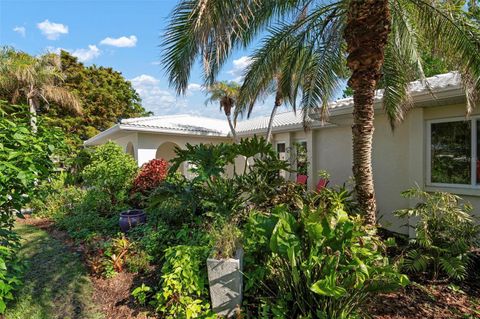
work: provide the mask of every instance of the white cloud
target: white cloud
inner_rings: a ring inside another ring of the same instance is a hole
[[[19,34],[23,37],[27,36],[26,35],[26,28],[22,26],[15,26],[13,29],[13,31],[18,33]]]
[[[176,109],[178,109],[177,99],[172,93],[167,90],[161,88],[159,84],[160,81],[154,77],[146,74],[142,74],[130,80],[132,85],[139,94],[142,99],[142,104],[147,110],[152,111],[156,115],[174,114]]]
[[[114,38],[108,37],[104,39],[99,43],[103,45],[108,45],[118,47],[135,47],[137,42],[137,37],[134,35],[132,35],[128,37],[124,36],[118,38]]]
[[[231,70],[227,71],[227,73],[233,76],[233,81],[240,82],[242,82],[244,77],[244,73],[245,69],[249,66],[252,61],[252,59],[248,56],[243,56],[238,59],[234,60],[233,61],[233,67]]]
[[[65,50],[70,52],[73,56],[77,57],[81,62],[86,62],[91,60],[97,57],[101,54],[101,50],[95,45],[88,45],[88,49],[80,48],[81,49],[76,49],[72,51],[70,50]]]
[[[60,54],[62,49],[63,50],[68,52],[73,56],[77,57],[80,62],[87,62],[101,55],[102,51],[95,45],[89,45],[87,49],[83,48],[75,49],[67,49],[59,47],[54,47],[50,46],[46,47],[46,51],[51,53]]]
[[[190,83],[188,86],[188,90],[191,91],[201,91],[203,88],[203,86],[199,84],[195,83]]]
[[[159,80],[152,76],[144,74],[141,75],[136,77],[130,80],[134,86],[144,87],[147,86],[154,86],[159,84]]]
[[[40,29],[42,33],[47,39],[51,40],[55,40],[59,38],[61,34],[68,34],[69,30],[67,26],[63,24],[51,22],[47,19],[37,24],[38,29]]]

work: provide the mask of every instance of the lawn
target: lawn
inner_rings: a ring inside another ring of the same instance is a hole
[[[24,285],[18,292],[16,302],[10,307],[5,315],[5,319],[54,319],[58,318],[67,319],[71,318],[94,319],[103,317],[92,304],[92,285],[79,254],[73,252],[60,241],[51,237],[45,230],[23,223],[18,223],[16,229],[22,238],[22,247],[19,253],[27,263],[27,271],[25,272]]]

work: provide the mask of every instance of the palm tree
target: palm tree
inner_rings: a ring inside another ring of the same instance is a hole
[[[0,89],[5,95],[9,97],[11,103],[15,104],[21,99],[27,102],[29,106],[31,115],[31,124],[33,132],[37,130],[36,123],[41,104],[53,102],[63,107],[70,109],[76,113],[81,114],[81,105],[77,96],[61,85],[64,79],[64,75],[62,74],[59,56],[54,54],[48,54],[38,57],[34,57],[22,52],[17,52],[10,48],[5,47],[0,50]]]
[[[461,73],[466,93],[480,92],[480,36],[465,17],[439,1],[419,0],[343,0],[328,3],[320,0],[182,0],[174,10],[164,43],[165,68],[171,83],[179,93],[185,92],[192,67],[197,57],[202,57],[204,78],[207,83],[214,81],[219,71],[235,48],[248,46],[268,25],[271,33],[263,42],[263,56],[261,65],[256,72],[259,78],[268,70],[278,71],[279,65],[283,81],[289,83],[300,96],[301,106],[305,114],[316,109],[327,115],[327,104],[332,95],[339,87],[339,79],[344,73],[346,62],[350,76],[348,84],[353,90],[353,172],[358,202],[365,213],[367,223],[372,224],[376,221],[376,207],[371,158],[372,149],[375,90],[380,87],[384,88],[383,100],[384,108],[393,126],[404,118],[406,112],[411,106],[408,90],[408,82],[415,79],[425,80],[422,65],[421,46],[436,47],[435,53],[446,59]],[[467,94],[467,110],[470,111],[477,101],[478,94]],[[309,9],[304,18],[292,21],[291,17],[297,15],[306,5]],[[295,76],[291,73],[294,64]]]
[[[240,87],[239,83],[233,82],[228,82],[224,81],[222,82],[217,82],[211,85],[206,87],[209,96],[205,103],[206,104],[212,103],[218,101],[220,106],[220,110],[223,110],[227,119],[234,141],[238,140],[237,139],[235,128],[232,121],[231,115],[232,111],[235,107],[238,98],[238,94]]]

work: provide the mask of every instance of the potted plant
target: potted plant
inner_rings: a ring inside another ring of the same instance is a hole
[[[230,317],[235,315],[242,302],[243,294],[243,250],[240,244],[241,233],[234,224],[226,223],[220,230],[214,232],[215,245],[212,257],[207,259],[207,268],[212,309],[218,316]]]
[[[125,233],[135,226],[146,223],[146,216],[144,211],[140,209],[132,209],[130,210],[124,211],[120,213],[119,224],[121,231]]]

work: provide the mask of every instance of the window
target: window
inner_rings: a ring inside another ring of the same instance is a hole
[[[480,184],[480,144],[477,137],[480,133],[480,119],[466,120],[462,118],[457,120],[449,120],[433,121],[429,123],[428,166],[428,184],[441,186],[464,187],[473,187]]]
[[[307,175],[308,173],[308,158],[307,154],[308,154],[307,142],[305,141],[301,141],[296,143],[295,142],[296,154],[296,166],[297,174],[302,175]]]
[[[275,146],[277,146],[277,150],[278,158],[282,160],[286,160],[286,144],[284,142],[280,142]]]

